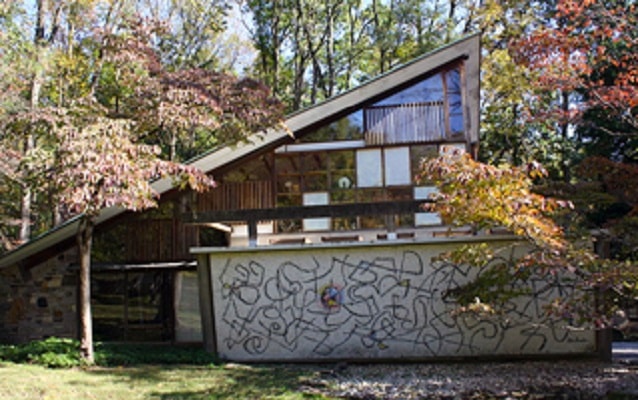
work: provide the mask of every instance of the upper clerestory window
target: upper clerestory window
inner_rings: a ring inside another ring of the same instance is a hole
[[[299,142],[326,142],[350,140],[364,140],[366,145],[390,145],[410,143],[438,143],[450,140],[458,140],[464,133],[463,96],[461,66],[444,70],[348,115],[330,123],[303,137]]]

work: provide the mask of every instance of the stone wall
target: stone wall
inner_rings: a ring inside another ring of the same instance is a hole
[[[434,243],[398,242],[391,244],[373,243],[331,246],[299,246],[295,248],[266,248],[215,250],[200,249],[195,252],[209,253],[212,314],[212,346],[222,358],[241,361],[403,359],[425,359],[469,357],[562,355],[569,354],[596,354],[596,333],[591,330],[574,330],[561,320],[546,317],[542,308],[558,295],[574,289],[567,285],[538,277],[527,282],[533,294],[511,302],[507,315],[487,317],[454,313],[459,307],[446,293],[467,281],[473,274],[482,272],[477,268],[456,266],[433,261],[433,257],[463,244],[461,240]]]
[[[0,343],[22,343],[54,336],[77,338],[77,270],[72,270],[68,267],[76,262],[76,253],[74,248],[29,268],[11,267],[0,270]]]

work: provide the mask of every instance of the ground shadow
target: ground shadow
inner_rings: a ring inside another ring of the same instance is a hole
[[[203,390],[154,393],[154,397],[164,400],[208,400],[213,399],[218,400],[229,399],[258,399],[267,398],[271,399],[284,398],[288,399],[294,394],[300,392],[313,375],[318,373],[317,369],[290,365],[286,366],[261,366],[227,365],[224,369],[224,379],[209,386]],[[318,394],[303,393],[298,395],[300,399],[320,399],[325,398]]]
[[[160,386],[168,380],[175,380],[178,371],[180,376],[187,376],[179,379],[192,379],[192,384],[185,383],[173,386],[180,390],[171,390],[170,385],[164,385],[163,389],[150,391],[151,398],[165,400],[242,399],[282,398],[289,399],[312,381],[312,377],[320,373],[322,369],[310,366],[288,365],[256,365],[222,364],[206,366],[178,365],[156,365],[134,366],[118,368],[93,368],[87,371],[94,374],[104,375],[115,381],[128,383],[132,386]],[[300,399],[318,399],[325,398],[318,394],[305,393],[295,395]]]

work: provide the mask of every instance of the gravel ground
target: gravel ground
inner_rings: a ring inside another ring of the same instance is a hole
[[[613,399],[617,400],[638,399],[638,365],[623,363],[604,363],[592,361],[520,362],[503,363],[390,364],[352,365],[341,364],[324,370],[306,385],[303,390],[310,393],[322,393],[346,399],[514,399],[562,399],[566,400]]]

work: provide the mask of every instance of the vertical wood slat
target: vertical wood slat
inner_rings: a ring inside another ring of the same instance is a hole
[[[171,219],[143,219],[141,220],[132,221],[127,224],[125,262],[149,262],[161,260],[176,260],[183,259],[187,253],[190,246],[195,244],[192,233],[188,236],[179,234],[183,229],[184,225]]]
[[[216,188],[204,193],[198,194],[197,203],[197,210],[202,212],[207,211],[214,211],[262,208],[270,208],[274,207],[274,199],[271,181],[246,181],[248,182],[230,183],[222,183]]]
[[[186,226],[170,218],[165,219],[143,219],[130,221],[127,225],[126,236],[126,262],[151,262],[161,260],[175,260],[190,259],[189,247],[197,245],[197,227]],[[270,208],[274,207],[274,199],[272,183],[268,181],[249,181],[236,183],[224,183],[206,193],[199,194],[197,200],[198,211],[217,211],[224,210]]]
[[[366,130],[365,135],[366,143],[372,145],[394,144],[414,142],[440,141],[446,139],[446,127],[444,102],[430,102],[426,103],[414,103],[391,106],[381,106],[364,108],[364,118]]]

